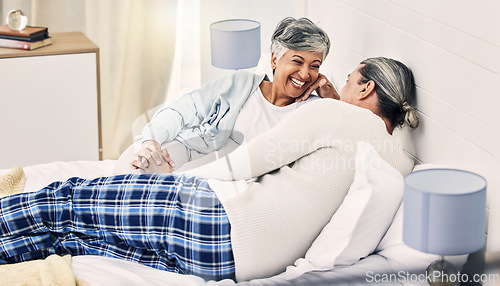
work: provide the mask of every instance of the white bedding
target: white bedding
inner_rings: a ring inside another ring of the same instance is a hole
[[[435,260],[435,256],[424,254],[409,248],[402,241],[402,213],[400,208],[391,226],[378,246],[376,252],[350,266],[335,267],[334,269],[323,271],[311,271],[312,267],[300,259],[293,265],[289,266],[285,272],[274,277],[269,278],[237,283],[239,285],[301,285],[364,284],[368,282],[382,282],[378,280],[388,276],[380,276],[389,273],[397,273],[402,274],[398,279],[385,284],[420,284],[421,281],[405,278],[413,278],[417,276],[405,276],[405,274],[421,272],[431,262]],[[234,285],[234,281],[228,280],[207,282],[196,276],[176,274],[158,270],[135,263],[109,258],[94,256],[75,256],[72,261],[73,270],[76,276],[93,285]],[[23,169],[26,175],[25,192],[35,191],[54,181],[65,180],[71,177],[93,178],[112,175],[116,160],[107,160],[105,161],[90,161],[56,162],[25,167]],[[455,257],[454,261],[460,268],[465,262],[466,256]],[[8,171],[8,169],[0,170],[0,175]]]

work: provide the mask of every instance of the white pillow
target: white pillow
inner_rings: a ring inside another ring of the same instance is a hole
[[[374,252],[377,246],[388,229],[402,201],[404,186],[403,176],[395,169],[381,158],[370,143],[362,142],[358,144],[356,156],[356,168],[354,180],[347,195],[339,208],[306,253],[305,260],[311,264],[315,270],[328,270],[340,265],[350,265]]]

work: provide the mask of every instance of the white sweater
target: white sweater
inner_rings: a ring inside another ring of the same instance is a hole
[[[282,272],[297,259],[304,256],[308,248],[341,204],[353,180],[354,175],[356,146],[359,141],[371,142],[380,156],[404,175],[411,171],[413,162],[402,149],[398,141],[386,131],[384,122],[369,110],[335,100],[323,99],[302,106],[275,127],[257,137],[246,145],[240,147],[225,157],[206,165],[186,172],[188,174],[208,178],[210,185],[222,202],[231,224],[231,238],[236,268],[236,279],[240,281],[271,276]]]

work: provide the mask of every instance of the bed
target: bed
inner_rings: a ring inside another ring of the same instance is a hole
[[[467,169],[484,175],[488,180],[488,206],[490,210],[488,234],[488,245],[492,251],[500,251],[500,210],[492,208],[500,202],[498,168],[499,125],[494,117],[500,98],[491,92],[500,81],[500,68],[492,58],[500,52],[500,41],[491,33],[480,32],[495,25],[487,21],[497,17],[484,17],[484,27],[468,15],[478,4],[462,3],[463,7],[451,14],[448,9],[454,2],[415,1],[329,0],[325,1],[304,1],[304,14],[325,28],[332,39],[331,53],[324,65],[332,82],[340,88],[346,76],[361,60],[371,56],[386,56],[398,59],[408,64],[414,72],[417,83],[418,100],[417,107],[421,116],[421,127],[414,133],[403,131],[400,136],[417,163],[416,169],[433,168],[436,164]],[[312,245],[307,254],[277,276],[236,283],[240,285],[295,285],[390,284],[419,285],[426,284],[422,276],[424,269],[437,257],[413,250],[402,243],[402,204],[395,202],[388,213],[384,214],[384,224],[373,231],[376,235],[356,232],[357,223],[352,223],[350,231],[338,244],[328,230]],[[165,272],[121,260],[92,256],[72,257],[71,268],[76,276],[91,285],[236,285],[234,281],[204,281],[197,277]],[[116,164],[115,160],[95,161],[54,162],[24,167],[26,178],[25,191],[34,191],[54,181],[76,176],[88,178],[112,175]],[[331,257],[321,257],[320,252],[339,255],[354,247],[363,250],[331,268]],[[461,269],[465,265],[467,256],[448,257]],[[498,11],[500,4],[491,2],[484,11]],[[339,248],[325,246],[325,239],[330,245],[344,245]],[[472,93],[480,100],[468,101]],[[210,17],[228,18],[228,15],[214,15]],[[358,211],[358,218],[363,216],[363,209]],[[206,18],[207,26],[214,19]],[[483,102],[492,102],[485,106]]]
[[[408,247],[402,242],[402,213],[403,177],[393,168],[381,159],[371,145],[360,143],[356,157],[356,175],[348,194],[341,206],[302,258],[298,259],[276,276],[248,281],[235,282],[231,280],[215,281],[206,281],[196,276],[179,274],[162,271],[124,260],[95,256],[76,256],[71,258],[69,271],[84,283],[91,285],[253,285],[326,285],[379,283],[388,284],[404,284],[408,285],[425,283],[424,271],[429,264],[439,257],[419,252]],[[26,178],[24,192],[36,191],[55,181],[62,181],[72,177],[80,177],[89,179],[117,174],[125,169],[120,160],[106,160],[102,161],[79,161],[65,162],[59,161],[22,167]],[[460,270],[466,261],[467,255],[450,258]],[[398,130],[395,135],[404,140],[407,130]],[[438,165],[420,164],[415,169],[433,168]],[[263,55],[262,66],[267,66],[267,55]],[[9,172],[8,168],[0,171],[0,175]],[[272,73],[267,70],[262,70],[271,77]],[[133,126],[137,130],[143,129]]]
[[[328,225],[323,230],[304,257],[299,259],[280,274],[272,277],[236,283],[239,285],[302,285],[359,284],[385,282],[392,284],[416,284],[425,282],[422,273],[431,262],[437,259],[436,256],[422,253],[407,247],[402,241],[402,207],[403,179],[401,175],[386,163],[384,165],[376,164],[378,168],[368,167],[376,160],[381,160],[371,146],[358,146],[357,162],[355,179],[347,197]],[[233,280],[207,281],[195,276],[176,274],[158,270],[134,263],[118,259],[94,256],[76,256],[71,258],[71,269],[76,277],[91,285],[236,285]],[[23,167],[26,178],[24,192],[35,191],[54,181],[64,180],[74,176],[89,178],[112,175],[115,171],[118,160],[107,160],[103,161],[91,161],[55,162]],[[460,269],[466,261],[466,255],[451,258]],[[425,163],[415,168],[419,169],[436,167]],[[1,175],[10,170],[0,170]]]
[[[402,242],[402,211],[403,177],[394,169],[380,158],[370,144],[359,145],[356,160],[356,175],[348,194],[341,206],[310,247],[304,257],[298,259],[276,276],[248,281],[235,282],[231,280],[215,281],[205,281],[199,277],[166,272],[123,260],[96,256],[76,256],[71,258],[71,266],[69,271],[77,277],[82,285],[247,285],[331,285],[376,283],[402,285],[414,285],[425,284],[425,269],[437,256],[419,252],[408,247]],[[72,177],[93,178],[113,175],[124,167],[119,165],[119,160],[106,160],[102,161],[78,161],[66,162],[58,161],[22,167],[26,177],[24,192],[36,191],[55,181],[61,181]],[[467,259],[467,255],[446,258],[462,269]],[[397,130],[395,134],[408,146],[408,130]],[[439,167],[438,165],[425,163],[416,165],[414,170]],[[7,173],[10,169],[2,169],[0,175]]]

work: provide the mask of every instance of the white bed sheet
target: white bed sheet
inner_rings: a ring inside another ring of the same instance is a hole
[[[232,280],[214,281],[205,281],[198,277],[190,275],[184,275],[158,270],[135,263],[117,259],[95,256],[77,256],[72,258],[72,267],[76,276],[92,285],[152,285],[214,285],[218,286],[235,285],[253,286],[278,285],[320,285],[365,284],[374,278],[369,274],[395,273],[399,271],[410,271],[414,274],[424,270],[426,266],[437,257],[421,253],[404,246],[401,236],[402,230],[402,214],[400,210],[384,240],[390,241],[388,249],[385,249],[377,254],[373,254],[349,267],[338,267],[328,271],[309,271],[308,265],[292,265],[282,274],[269,278],[236,283]],[[25,192],[36,191],[55,181],[65,180],[71,177],[80,177],[89,179],[113,175],[116,160],[107,160],[103,161],[83,161],[63,162],[59,161],[31,166],[23,167],[26,177]],[[402,279],[383,284],[408,285],[416,285],[425,284],[424,282]],[[466,255],[455,259],[455,263],[459,268],[465,263]],[[0,175],[8,171],[8,169],[1,169]]]
[[[366,276],[367,271],[373,271],[373,273],[388,273],[390,268],[387,259],[379,255],[371,255],[352,266],[346,267],[340,267],[330,271],[312,272],[304,272],[303,275],[296,276],[295,274],[285,273],[274,277],[268,278],[236,283],[232,280],[212,281],[205,281],[198,277],[190,275],[184,275],[158,270],[138,264],[116,259],[93,256],[79,256],[73,257],[72,264],[74,274],[81,279],[92,285],[122,286],[127,285],[155,286],[164,285],[223,286],[260,286],[285,285],[362,285],[370,282],[370,276]],[[392,283],[384,283],[384,285],[419,285],[413,281],[406,281],[403,280]],[[300,273],[303,270],[298,269]]]
[[[63,181],[72,177],[79,177],[89,179],[105,176],[109,176],[113,174],[116,161],[114,160],[105,160],[103,161],[74,161],[68,162],[58,161],[30,166],[23,167],[26,178],[24,192],[36,191],[55,181]],[[0,169],[0,175],[1,175],[9,171],[9,169]]]

